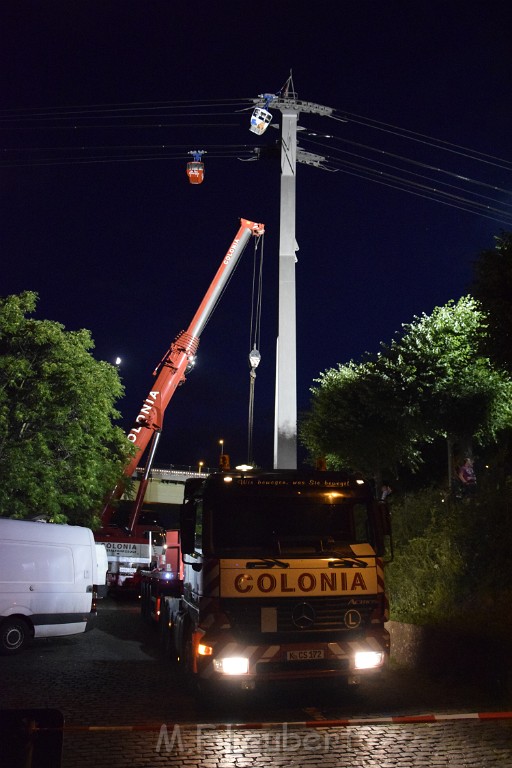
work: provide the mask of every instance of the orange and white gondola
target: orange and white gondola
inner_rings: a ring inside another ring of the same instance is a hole
[[[206,153],[203,149],[199,151],[190,151],[189,154],[193,155],[194,160],[187,163],[187,170],[186,170],[189,181],[192,184],[201,184],[204,179],[204,164],[202,161],[202,155]]]

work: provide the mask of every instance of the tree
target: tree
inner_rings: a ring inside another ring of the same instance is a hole
[[[96,514],[107,491],[114,487],[133,448],[121,429],[111,422],[120,416],[113,406],[124,392],[115,366],[94,359],[89,351],[95,346],[88,330],[69,332],[56,322],[26,318],[36,309],[37,293],[27,292],[0,300],[0,516],[26,518],[45,513],[54,521],[97,526]]]
[[[485,316],[472,297],[463,297],[458,302],[435,308],[432,314],[417,317],[387,346],[382,343],[380,353],[359,364],[352,362],[321,374],[318,388],[313,388],[311,410],[303,419],[300,436],[313,455],[321,452],[329,457],[331,465],[340,464],[370,472],[378,478],[382,469],[402,465],[414,470],[421,460],[421,446],[442,435],[451,445],[456,441],[469,449],[474,438],[483,444],[496,440],[498,432],[512,424],[512,383],[509,376],[493,367],[490,360],[479,352],[486,332]]]
[[[503,232],[495,238],[496,244],[495,248],[483,251],[474,263],[475,276],[471,288],[471,293],[479,302],[487,318],[488,328],[488,334],[484,341],[483,351],[497,364],[512,373],[512,233]]]
[[[376,361],[369,360],[359,364],[352,361],[320,374],[317,387],[312,388],[311,410],[302,417],[300,431],[301,439],[313,457],[325,456],[329,468],[358,470],[375,477],[379,484],[382,471],[403,464],[415,469],[420,459],[418,445],[420,441],[429,439],[422,427],[417,406],[406,402],[390,377],[382,374]]]
[[[508,394],[510,390],[510,379],[496,370],[489,358],[482,355],[480,350],[487,333],[486,318],[475,299],[467,295],[456,302],[450,301],[445,306],[435,308],[430,316],[425,315],[415,318],[413,323],[405,325],[403,334],[386,348],[380,357],[390,375],[404,387],[412,391],[430,428],[436,434],[450,434],[470,440],[475,436],[482,440],[493,439],[497,431],[509,422]]]
[[[423,315],[404,327],[404,333],[385,349],[380,359],[398,386],[410,392],[410,397],[418,404],[423,422],[432,439],[441,436],[447,439],[449,462],[452,458],[452,447],[456,442],[463,453],[471,454],[474,439],[482,446],[496,441],[498,433],[512,424],[512,383],[509,376],[497,369],[481,351],[487,332],[486,317],[475,298],[467,296],[456,302],[450,301],[445,306],[435,308],[430,316]],[[452,475],[451,464],[448,468],[448,482]]]

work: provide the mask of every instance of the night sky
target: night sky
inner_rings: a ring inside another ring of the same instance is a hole
[[[40,296],[36,317],[58,321],[69,330],[88,328],[94,336],[96,358],[112,362],[120,355],[125,397],[118,405],[127,431],[152,385],[152,372],[177,334],[188,326],[243,217],[265,223],[261,361],[256,380],[254,458],[262,466],[272,466],[279,226],[279,132],[271,127],[262,138],[249,133],[250,102],[261,93],[277,93],[292,73],[297,98],[334,108],[336,119],[300,114],[300,146],[327,158],[322,169],[299,164],[297,175],[297,340],[299,412],[309,406],[309,389],[320,371],[377,350],[406,322],[468,292],[474,257],[494,244],[494,236],[512,227],[512,14],[509,2],[376,2],[370,0],[223,2],[214,3],[170,0],[3,0],[0,6],[1,107],[1,296],[34,289]],[[197,366],[168,406],[157,464],[215,466],[221,437],[234,464],[247,459],[252,242],[201,338]],[[192,187],[185,172],[189,150],[205,149],[205,183]],[[256,147],[265,150],[257,162],[248,161]]]

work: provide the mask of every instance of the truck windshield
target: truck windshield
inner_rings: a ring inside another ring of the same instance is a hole
[[[215,554],[252,552],[273,557],[285,553],[300,553],[309,554],[327,551],[340,554],[347,554],[347,544],[370,541],[369,502],[367,498],[361,499],[342,491],[321,489],[293,488],[288,484],[270,488],[234,484],[212,493],[205,506],[207,524],[210,529],[208,538]]]

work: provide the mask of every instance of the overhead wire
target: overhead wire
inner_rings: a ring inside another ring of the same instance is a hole
[[[0,109],[0,119],[5,115],[9,117],[46,116],[71,114],[75,115],[102,112],[125,112],[129,110],[137,112],[158,109],[180,109],[185,106],[188,108],[192,106],[201,108],[232,105],[233,106],[251,103],[251,99],[235,99],[195,100],[160,101],[152,102],[132,102],[109,104],[77,105],[69,106],[47,107],[5,108]]]
[[[215,99],[144,102],[131,102],[116,104],[81,105],[50,108],[46,107],[38,108],[4,109],[0,110],[0,125],[7,120],[23,120],[27,119],[76,117],[109,113],[106,117],[122,113],[124,117],[132,115],[137,117],[142,112],[148,112],[156,110],[178,110],[184,107],[197,109],[206,107],[210,109],[238,105],[253,106],[255,100],[247,97],[241,97],[234,99]],[[345,123],[349,122],[421,143],[431,147],[453,152],[474,159],[478,158],[483,162],[496,159],[505,168],[512,169],[512,162],[487,153],[480,152],[458,144],[439,139],[417,132],[343,110],[334,110],[328,117],[333,120]],[[212,113],[199,113],[193,111],[184,113],[179,116],[204,116]],[[280,93],[291,84],[293,90],[293,82],[291,74],[279,92]],[[234,114],[232,110],[219,114]],[[143,127],[155,127],[153,123]]]
[[[457,144],[389,124],[366,118],[346,112],[341,112],[334,115],[327,115],[335,120],[348,121],[404,138],[449,152],[460,155],[494,165],[490,160],[499,160],[498,167],[503,167],[512,170],[512,161],[508,161],[493,155],[476,150]]]
[[[459,203],[468,203],[468,205],[457,204],[440,198],[438,194],[426,194],[426,192],[434,193],[437,191],[424,185],[418,185],[423,187],[424,192],[401,186],[397,183],[393,183],[389,180],[385,180],[382,178],[369,178],[363,174],[341,168],[339,170],[343,173],[363,179],[370,180],[376,183],[396,189],[408,192],[410,194],[420,197],[471,213],[505,224],[512,227],[512,217],[507,219],[505,215],[496,216],[476,210],[470,206],[470,202],[461,198]]]
[[[348,143],[399,161],[403,164],[398,165],[329,146],[332,154],[323,159],[329,163],[330,169],[340,170],[350,168],[350,175],[376,182],[413,194],[418,195],[443,204],[490,218],[508,225],[512,224],[511,203],[504,199],[482,194],[460,184],[453,184],[429,175],[417,173],[406,165],[427,169],[466,184],[480,187],[510,196],[510,191],[495,184],[488,184],[459,173],[451,172],[434,165],[417,161],[402,155],[355,142],[348,141]],[[301,139],[304,143],[319,147],[328,147],[325,143],[310,139],[306,136]],[[347,156],[363,161],[363,163],[354,162],[339,155]],[[399,173],[391,173],[389,169]],[[340,139],[342,143],[348,140]]]
[[[508,189],[419,159],[407,157],[398,152],[353,140],[345,135],[330,135],[324,138],[362,150],[363,154],[314,140],[306,132],[299,137],[305,144],[329,149],[321,168],[339,171],[470,212],[509,224],[509,202],[477,192],[469,187],[491,190],[499,195],[511,195]],[[48,131],[70,131],[73,139],[83,130],[125,129],[138,130],[177,128],[217,128],[236,127],[240,123],[205,122],[204,117],[240,116],[234,108],[246,104],[252,107],[254,99],[192,100],[169,102],[136,102],[121,104],[80,105],[75,107],[33,108],[18,110],[0,110],[0,128],[14,132],[31,130]],[[93,146],[25,147],[3,147],[0,167],[13,167],[148,161],[155,160],[182,160],[190,150],[186,144],[124,144]],[[330,117],[336,122],[359,125],[398,138],[416,142],[432,150],[449,152],[474,162],[496,167],[506,171],[512,170],[512,163],[496,156],[348,112],[335,110]],[[206,147],[210,158],[256,159],[258,149],[246,144],[213,144]],[[178,122],[158,122],[166,117],[169,111]],[[138,119],[150,116],[150,121],[142,123],[125,121]],[[91,124],[89,120],[111,120],[109,124]],[[293,87],[291,73],[283,88]],[[54,124],[73,119],[73,124]],[[195,122],[182,122],[191,116],[195,118]],[[429,172],[412,171],[411,167]],[[445,181],[442,177],[458,182]],[[372,154],[380,155],[377,160]]]
[[[353,141],[342,137],[332,137],[337,141],[371,151],[392,158],[401,160],[409,164],[428,169],[433,170],[441,174],[465,180],[473,184],[490,188],[503,192],[509,192],[511,191],[494,185],[479,181],[452,171],[450,171],[434,165],[407,157],[403,155],[399,154],[358,142]],[[324,147],[329,147],[332,151],[332,146],[321,142],[313,141],[306,136],[305,140],[316,145]],[[342,149],[337,151],[343,152]]]
[[[136,123],[121,125],[117,124],[105,125],[78,125],[44,126],[43,131],[58,131],[94,129],[113,129],[117,130],[124,129],[186,128],[195,127],[199,127],[198,123],[161,123],[137,124]],[[200,128],[233,128],[238,127],[239,123],[216,123],[201,123]],[[28,131],[35,130],[42,131],[41,126],[24,126],[16,128],[17,131]]]
[[[138,162],[156,160],[179,161],[187,160],[187,156],[182,153],[164,153],[160,152],[151,154],[147,153],[135,154],[127,154],[123,156],[114,154],[85,156],[83,155],[73,155],[66,157],[56,158],[46,157],[26,161],[20,160],[4,161],[0,163],[0,167],[6,168],[27,167],[37,167],[92,164],[123,163],[132,162]],[[211,154],[209,157],[233,159],[250,159],[248,158],[240,158],[240,153],[228,152]]]
[[[378,166],[383,166],[394,170],[401,171],[409,175],[428,180],[441,185],[464,191],[463,187],[422,174],[413,171],[391,163],[386,163],[381,160],[373,160],[363,155],[345,150],[338,150],[338,152],[352,157],[371,162]],[[489,184],[475,180],[469,177],[463,177],[459,174],[447,171],[425,163],[419,163],[413,160],[392,153],[382,152],[382,154],[392,157],[398,157],[402,160],[408,163],[435,171],[449,176],[454,179],[464,180],[472,184],[499,192],[510,194],[509,190],[499,186]],[[500,202],[496,198],[481,194],[475,191],[469,190],[466,193],[484,199]],[[327,146],[319,142],[311,142],[311,144],[318,146]],[[512,207],[512,203],[501,202],[503,206]],[[336,159],[331,157],[330,162],[336,163]]]

